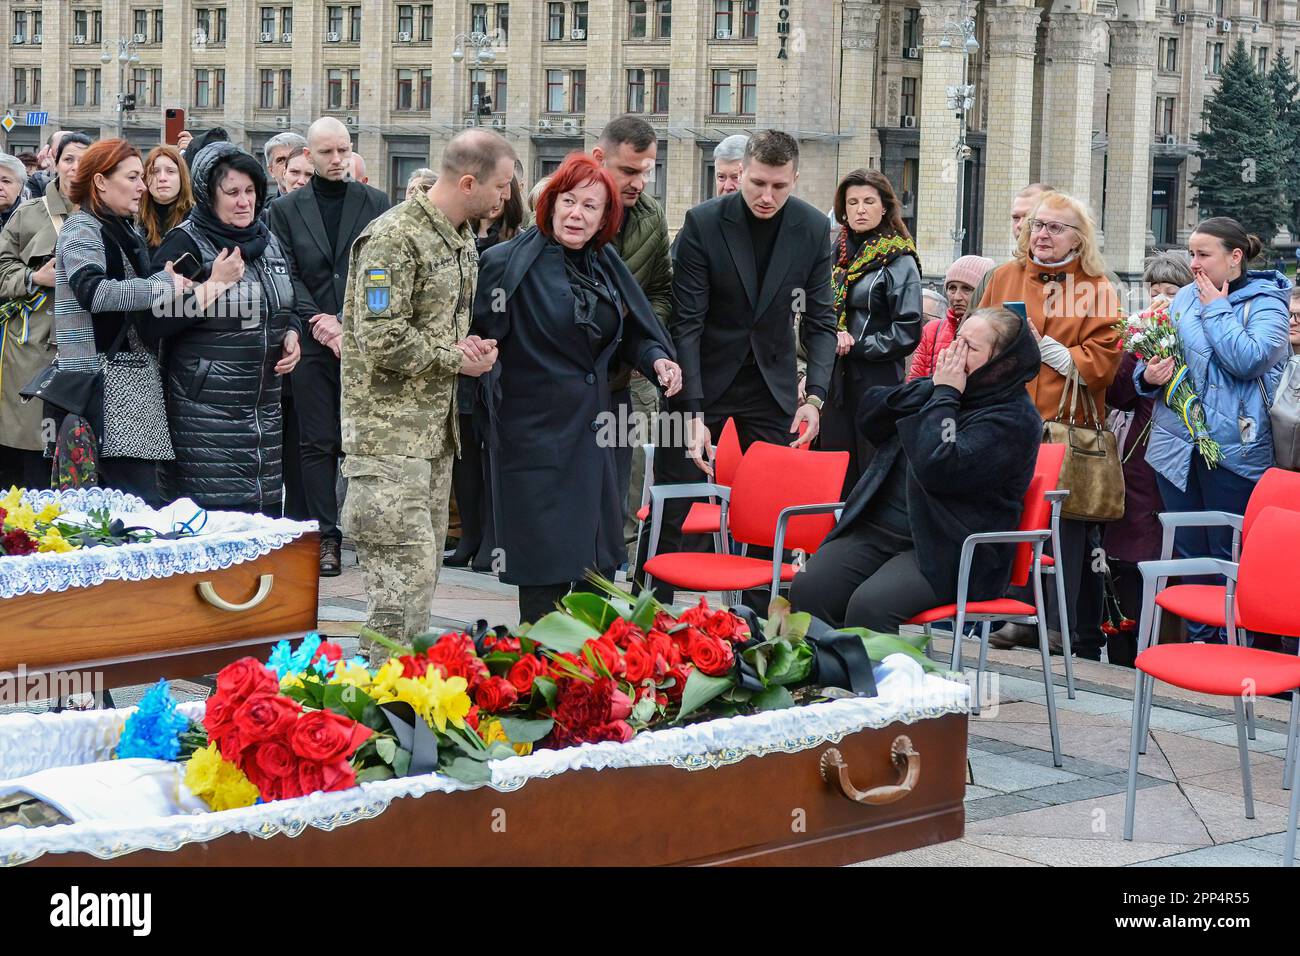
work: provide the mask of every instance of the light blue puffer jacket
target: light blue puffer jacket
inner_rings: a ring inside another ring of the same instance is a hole
[[[1195,282],[1182,288],[1175,296],[1169,311],[1179,333],[1193,386],[1203,405],[1209,433],[1221,446],[1224,459],[1219,467],[1255,481],[1274,463],[1272,438],[1267,404],[1260,388],[1261,380],[1271,401],[1290,352],[1288,341],[1290,279],[1275,271],[1248,271],[1245,286],[1203,308]],[[1146,459],[1158,473],[1184,490],[1195,446],[1180,416],[1160,400],[1155,405]],[[1157,396],[1162,390],[1150,387],[1141,377],[1147,364],[1139,362],[1133,376],[1140,395]],[[1241,417],[1253,419],[1256,430],[1252,441],[1244,443],[1240,423]]]

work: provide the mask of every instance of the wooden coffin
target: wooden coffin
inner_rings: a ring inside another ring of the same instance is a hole
[[[663,766],[571,771],[530,781],[519,790],[504,793],[490,788],[396,799],[381,815],[326,831],[309,826],[297,837],[230,834],[168,852],[141,850],[107,861],[82,853],[49,853],[30,863],[41,866],[428,865],[490,866],[663,865],[842,865],[958,838],[963,834],[967,715],[948,715],[851,733],[838,742],[791,753],[771,753],[708,769],[686,770]],[[862,804],[845,793],[884,788],[867,799],[893,801]],[[911,776],[911,789],[889,790]]]
[[[212,674],[244,655],[264,658],[274,643],[284,637],[298,638],[317,626],[319,571],[319,535],[313,531],[257,559],[221,570],[134,581],[110,581],[94,586],[0,599],[0,691],[8,681],[10,701],[29,692],[15,677],[21,665],[28,677],[48,673],[102,674],[103,688]]]

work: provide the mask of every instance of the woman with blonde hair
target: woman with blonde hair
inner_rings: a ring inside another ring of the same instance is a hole
[[[161,145],[152,149],[145,160],[144,171],[146,191],[141,198],[137,219],[151,252],[159,247],[168,231],[186,218],[195,205],[189,169],[176,146]]]
[[[1069,380],[1077,375],[1081,387],[1091,398],[1100,421],[1106,422],[1106,392],[1117,372],[1121,357],[1118,331],[1119,297],[1106,276],[1106,268],[1098,246],[1094,221],[1085,204],[1061,191],[1043,192],[1019,234],[1015,258],[993,270],[978,307],[999,306],[1006,302],[1023,302],[1042,357],[1038,376],[1027,387],[1044,421],[1057,419]],[[1060,526],[1061,554],[1057,556],[1058,573],[1064,574],[1067,625],[1077,637],[1074,648],[1081,657],[1099,659],[1102,642],[1100,627],[1101,604],[1100,579],[1088,573],[1089,538],[1099,539],[1099,526],[1081,520],[1063,519]],[[1032,646],[1038,644],[1032,627],[1009,624],[999,631],[993,647]],[[1083,425],[1092,418],[1083,401],[1073,415],[1073,423]],[[1087,588],[1085,621],[1077,611],[1083,589]],[[1068,401],[1060,420],[1069,422],[1072,414]],[[1048,634],[1054,646],[1063,640],[1054,630]],[[1058,621],[1058,612],[1052,608],[1048,620]]]

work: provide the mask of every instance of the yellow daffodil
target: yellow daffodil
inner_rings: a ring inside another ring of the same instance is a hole
[[[510,744],[516,753],[521,756],[527,756],[532,752],[533,744],[529,743],[514,743],[509,740],[499,720],[494,719],[480,727],[480,733],[483,740],[489,747],[496,742],[502,742]]]
[[[399,660],[391,658],[375,673],[369,693],[372,697],[381,702],[398,699],[394,692],[398,681],[403,678],[403,667]]]
[[[459,729],[464,729],[466,716],[471,708],[471,702],[467,692],[467,683],[464,678],[457,676],[444,680],[439,670],[430,665],[422,682],[428,686],[432,702],[429,715],[439,731],[444,731],[449,721]]]
[[[430,665],[423,677],[416,679],[401,676],[403,671],[401,663],[390,659],[379,671],[369,692],[381,704],[396,700],[408,703],[430,725],[445,733],[448,721],[461,730],[465,727],[465,718],[471,707],[466,680],[460,676],[443,680],[440,670]]]
[[[18,507],[21,501],[21,491],[15,486],[11,486],[10,491],[0,501],[0,508],[8,512]]]
[[[211,743],[208,747],[194,752],[186,766],[185,783],[192,793],[204,800],[215,811],[219,811],[254,805],[260,793],[240,769],[222,758],[215,743]]]
[[[45,553],[64,553],[76,550],[76,546],[63,537],[60,531],[56,528],[49,528],[38,540],[38,551]]]
[[[7,515],[5,521],[5,529],[10,530],[20,530],[30,533],[35,531],[36,520],[37,516],[30,506],[25,504],[17,504],[12,508],[6,508]]]
[[[301,674],[287,673],[280,678],[280,691],[282,692],[290,688],[304,686],[301,676]]]
[[[50,523],[59,517],[62,513],[62,509],[54,502],[43,507],[36,517],[38,522],[45,523]]]
[[[367,690],[371,683],[371,675],[367,669],[357,664],[340,660],[336,662],[334,674],[329,678],[329,683],[351,685],[363,691]]]

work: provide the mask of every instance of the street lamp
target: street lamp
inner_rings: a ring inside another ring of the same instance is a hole
[[[962,246],[965,233],[963,222],[964,182],[965,164],[971,156],[971,150],[966,141],[968,114],[974,104],[974,85],[969,82],[970,58],[979,52],[980,45],[976,37],[976,23],[973,16],[965,16],[956,22],[946,21],[942,26],[942,36],[938,43],[940,49],[950,50],[954,45],[954,40],[962,42],[962,76],[960,85],[950,85],[946,87],[947,108],[954,112],[959,122],[958,136],[954,145],[956,178],[956,206],[954,228],[952,234],[954,245],[954,260],[964,255]]]
[[[496,53],[493,47],[494,39],[491,35],[478,31],[458,33],[453,39],[454,48],[451,54],[453,61],[459,64],[466,58],[465,47],[469,46],[469,60],[468,65],[471,69],[494,63],[496,59]],[[472,111],[476,118],[479,114],[479,96],[476,88],[472,96]]]
[[[126,94],[126,68],[129,63],[138,63],[140,59],[136,49],[134,38],[120,38],[115,41],[104,41],[100,59],[102,64],[109,64],[115,57],[119,64],[119,78],[117,100],[117,134],[119,139],[124,136],[124,125],[125,113],[135,109],[135,96]]]

